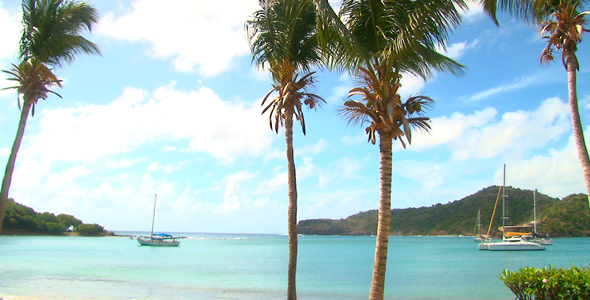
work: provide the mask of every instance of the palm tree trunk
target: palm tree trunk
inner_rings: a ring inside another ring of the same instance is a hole
[[[22,107],[20,119],[19,124],[16,135],[9,158],[7,162],[6,168],[4,176],[0,193],[0,234],[2,230],[2,225],[6,208],[12,177],[16,161],[16,159],[24,134],[27,120],[31,106],[31,102],[25,100]]]
[[[388,251],[388,247],[391,219],[391,194],[392,172],[392,140],[391,136],[385,136],[380,133],[380,199],[378,219],[377,236],[373,274],[369,299],[372,300],[383,300],[384,296],[385,280]]]
[[[285,111],[286,116],[285,121],[286,152],[288,163],[288,195],[289,199],[288,210],[288,231],[289,251],[288,274],[288,289],[287,300],[297,300],[296,287],[296,280],[297,258],[298,247],[297,230],[297,196],[296,173],[294,160],[293,141],[293,107]]]
[[[577,91],[577,65],[574,52],[567,50],[563,50],[565,51],[564,55],[567,63],[568,83],[569,104],[570,106],[572,121],[572,128],[575,142],[578,153],[578,155],[581,165],[587,190],[589,206],[590,204],[590,161],[587,148],[585,142],[583,130],[578,106]]]

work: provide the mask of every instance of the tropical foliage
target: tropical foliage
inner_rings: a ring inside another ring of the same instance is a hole
[[[20,41],[19,64],[13,64],[11,70],[4,72],[12,76],[9,80],[15,81],[17,85],[10,87],[17,90],[17,100],[21,111],[19,124],[13,145],[7,163],[0,192],[0,231],[2,225],[9,194],[10,187],[19,149],[23,139],[29,112],[34,116],[35,108],[39,99],[47,99],[50,93],[57,94],[50,89],[55,86],[61,87],[60,81],[52,71],[52,67],[59,67],[65,64],[72,63],[76,56],[82,53],[89,54],[100,54],[99,48],[81,35],[87,30],[91,31],[93,26],[99,19],[97,10],[87,3],[64,0],[23,0],[22,5],[22,33]],[[20,100],[22,94],[22,107]]]
[[[73,226],[75,228],[78,226],[83,224],[83,222],[71,215],[63,214],[56,215],[48,212],[39,213],[31,208],[15,202],[12,198],[7,201],[6,215],[3,221],[2,233],[13,232],[36,234],[51,234],[56,235],[64,233],[68,229]]]
[[[93,236],[102,235],[105,231],[104,232],[104,227],[100,225],[95,223],[96,224],[84,224],[77,226],[74,228],[74,232],[78,233],[79,235],[88,236]]]
[[[423,110],[432,104],[433,100],[425,96],[415,96],[403,101],[399,93],[401,73],[408,73],[426,79],[436,70],[460,73],[462,65],[440,54],[435,48],[445,45],[449,30],[458,25],[460,21],[459,9],[467,7],[463,1],[450,1],[440,0],[430,1],[344,0],[339,13],[348,33],[345,37],[350,37],[349,42],[337,44],[332,48],[335,58],[329,64],[350,71],[359,80],[360,85],[350,91],[349,99],[340,111],[341,116],[356,125],[367,124],[365,129],[369,141],[375,144],[379,136],[380,164],[380,191],[375,258],[370,299],[383,299],[388,251],[389,230],[391,221],[392,142],[398,139],[404,147],[411,142],[411,127],[429,130],[428,118],[422,116]],[[355,95],[361,95],[361,100],[354,99]]]
[[[498,186],[491,186],[465,198],[444,204],[439,203],[428,207],[392,209],[390,235],[473,235],[478,209],[481,214],[482,230],[487,233],[499,188]],[[571,195],[561,200],[536,192],[538,230],[540,234],[548,234],[552,237],[590,237],[590,216],[585,194],[577,194]],[[321,219],[317,220],[303,220],[299,222],[299,233],[303,234],[334,235],[376,235],[378,214],[376,209],[356,214],[340,220]],[[533,191],[507,187],[507,225],[524,225],[533,221]],[[491,226],[491,235],[500,238],[500,233],[497,228],[502,225],[501,212],[501,199]]]
[[[287,299],[296,299],[296,274],[298,243],[297,238],[297,197],[296,174],[293,145],[293,127],[294,119],[300,123],[304,134],[306,133],[306,127],[302,106],[313,108],[325,102],[321,97],[310,92],[314,81],[314,73],[311,68],[322,64],[320,50],[317,37],[316,22],[317,15],[313,2],[309,0],[259,0],[261,9],[254,13],[253,18],[247,21],[246,26],[252,54],[252,60],[258,67],[269,70],[274,83],[272,88],[264,97],[261,104],[264,108],[262,114],[269,112],[270,129],[278,133],[280,127],[285,127],[286,149],[288,176],[288,196],[289,200],[288,211],[289,258],[288,269],[288,286]]]
[[[590,216],[587,199],[587,195],[583,194],[574,194],[565,198],[551,207],[547,210],[541,213],[541,218],[543,221],[543,232],[555,237],[582,237],[580,236],[590,237]]]
[[[507,270],[503,271],[501,278],[506,286],[516,295],[516,299],[523,300],[544,299],[548,300],[557,299],[590,299],[590,269],[573,266],[567,269],[557,268],[551,266],[548,268],[541,268],[525,267],[516,272]]]

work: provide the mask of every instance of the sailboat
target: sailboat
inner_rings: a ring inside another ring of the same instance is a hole
[[[163,233],[154,233],[154,226],[156,207],[156,203],[157,195],[156,193],[154,201],[154,206],[152,222],[152,227],[150,237],[138,237],[137,240],[141,246],[179,246],[180,242],[178,237],[173,237],[172,235]]]
[[[473,238],[473,242],[479,243],[486,240],[486,237],[481,234],[481,227],[480,210],[478,210],[477,218],[476,220],[476,224],[474,228],[474,233],[475,237]]]
[[[515,226],[507,227],[505,223],[505,201],[506,197],[505,192],[505,175],[506,165],[504,165],[503,178],[502,192],[503,202],[503,214],[502,218],[503,222],[501,230],[502,230],[503,241],[499,242],[483,242],[477,246],[479,250],[500,251],[521,251],[544,250],[546,249],[546,247],[537,243],[529,242],[523,237],[524,233],[520,236],[514,233],[510,234],[507,230],[511,228],[515,228]]]
[[[544,237],[540,237],[537,232],[536,208],[536,190],[534,190],[534,229],[533,233],[532,238],[529,239],[529,241],[543,245],[553,245],[552,239]]]

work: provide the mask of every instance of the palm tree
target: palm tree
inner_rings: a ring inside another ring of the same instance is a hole
[[[11,71],[2,71],[12,76],[9,80],[16,81],[18,85],[11,87],[17,90],[17,99],[21,113],[19,124],[10,155],[8,159],[0,193],[0,232],[5,211],[17,156],[24,134],[29,112],[34,116],[35,107],[39,99],[47,99],[50,93],[60,96],[50,89],[55,86],[61,87],[61,82],[52,71],[51,67],[57,67],[73,62],[76,55],[81,53],[92,54],[100,54],[99,48],[80,34],[86,30],[91,31],[92,27],[99,19],[97,10],[89,4],[63,0],[23,0],[22,6],[23,14],[22,24],[23,28],[20,44],[20,57],[21,62],[17,65],[13,64]],[[20,98],[21,94],[23,103],[21,108]]]
[[[461,74],[463,66],[436,51],[436,46],[444,47],[450,29],[458,25],[461,20],[459,10],[467,8],[463,1],[437,0],[344,0],[341,7],[340,16],[346,26],[349,37],[344,37],[348,42],[338,44],[330,48],[336,54],[330,65],[349,70],[360,80],[362,86],[354,88],[350,91],[349,98],[359,94],[363,97],[360,101],[350,100],[345,102],[340,114],[354,124],[369,123],[365,130],[369,139],[374,145],[379,135],[380,161],[380,192],[379,211],[375,257],[370,295],[369,299],[383,299],[384,293],[388,246],[391,221],[392,145],[393,141],[398,139],[404,147],[411,142],[411,127],[429,130],[428,118],[422,115],[423,109],[431,106],[433,102],[431,98],[424,96],[414,96],[402,101],[399,93],[401,73],[408,73],[426,79],[432,75],[433,70],[446,71],[456,74]]]
[[[263,97],[262,106],[266,105],[262,113],[269,111],[270,128],[278,133],[279,127],[285,127],[286,147],[286,153],[288,164],[288,230],[289,250],[287,299],[296,299],[296,273],[298,244],[297,235],[297,197],[296,174],[293,149],[293,125],[294,119],[300,122],[304,135],[306,130],[302,106],[306,105],[311,109],[325,102],[321,97],[309,92],[313,85],[315,72],[310,72],[312,66],[321,66],[320,51],[316,34],[316,14],[315,7],[310,0],[258,0],[261,7],[246,24],[253,60],[258,67],[268,68],[274,81],[273,88]]]
[[[540,59],[541,63],[548,63],[554,59],[553,54],[554,50],[560,50],[562,54],[562,62],[568,76],[568,95],[572,121],[572,127],[578,155],[582,168],[587,191],[589,204],[590,202],[590,161],[584,135],[578,106],[577,91],[577,73],[579,69],[579,64],[576,54],[578,44],[582,42],[582,34],[590,31],[587,16],[590,11],[583,11],[581,4],[588,1],[572,0],[482,0],[486,12],[493,18],[494,22],[498,24],[496,16],[496,9],[509,12],[529,24],[535,24],[540,26],[541,33],[547,40],[547,45],[542,51]]]

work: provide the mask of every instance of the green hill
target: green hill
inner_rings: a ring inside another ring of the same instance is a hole
[[[63,214],[55,215],[49,212],[39,213],[31,208],[15,202],[13,199],[8,199],[7,205],[3,222],[1,234],[44,234],[57,235],[64,234],[68,229],[73,227],[75,233],[82,235],[106,235],[111,233],[104,231],[103,227],[97,224],[85,224],[80,220],[71,215]]]
[[[428,207],[397,209],[392,209],[391,235],[473,235],[478,209],[481,216],[482,230],[487,231],[499,190],[499,186],[491,186],[465,198],[445,204],[438,204]],[[554,237],[565,236],[590,236],[590,216],[588,212],[588,204],[586,196],[582,194],[569,196],[562,201],[537,192],[536,199],[540,233],[547,233]],[[376,235],[377,219],[377,210],[371,210],[353,215],[345,219],[337,220],[322,219],[316,220],[301,220],[298,225],[298,232],[302,234],[335,235]],[[510,187],[506,187],[506,225],[523,225],[533,221],[533,191]],[[491,229],[491,235],[499,236],[498,227],[502,225],[502,200],[501,195]]]

